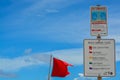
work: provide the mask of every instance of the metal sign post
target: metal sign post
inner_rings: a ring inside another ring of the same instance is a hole
[[[98,80],[102,80],[102,77],[100,76],[97,77]]]
[[[99,33],[97,37],[98,41],[99,43],[101,38],[100,34]],[[102,77],[99,75],[98,74],[97,80],[102,80]]]

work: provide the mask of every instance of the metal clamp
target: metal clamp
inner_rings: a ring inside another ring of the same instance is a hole
[[[101,39],[101,38],[100,34],[99,33],[97,37],[98,41],[99,43]]]

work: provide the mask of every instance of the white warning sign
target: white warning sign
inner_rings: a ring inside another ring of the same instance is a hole
[[[107,20],[107,8],[103,6],[92,6],[90,9],[91,21],[90,19],[91,29],[91,35],[93,36],[97,36],[99,34],[102,36],[107,36],[108,34]]]
[[[103,39],[99,41],[97,40],[91,39],[87,39],[85,40],[84,41],[84,75],[87,76],[100,76],[98,75],[105,77],[110,76],[108,77],[112,76],[115,76],[115,40],[111,39],[107,40],[109,39]]]

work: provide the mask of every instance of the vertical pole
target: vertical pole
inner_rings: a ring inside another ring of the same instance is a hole
[[[97,37],[98,41],[99,43],[101,39],[101,35],[99,33]],[[99,75],[98,74],[97,80],[102,80],[102,77]]]
[[[99,43],[101,39],[101,35],[99,33],[97,36],[98,41]],[[97,80],[102,80],[102,77],[99,75],[98,74]],[[99,7],[101,5],[95,5]]]
[[[100,43],[101,36],[102,35],[98,34],[97,38]]]
[[[102,80],[102,77],[99,75],[97,78],[97,80]]]
[[[48,80],[51,80],[51,73],[50,75],[51,67],[52,59],[52,55],[50,55],[50,59],[49,68],[48,76]]]

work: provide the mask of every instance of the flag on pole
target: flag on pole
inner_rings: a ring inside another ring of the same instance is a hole
[[[53,58],[53,67],[51,76],[56,77],[64,77],[70,74],[68,71],[67,66],[72,66],[72,65],[66,62],[56,58]]]

